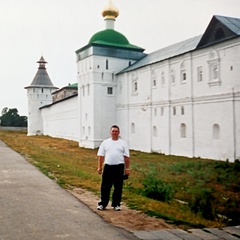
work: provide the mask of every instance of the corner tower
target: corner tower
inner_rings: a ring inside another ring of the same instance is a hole
[[[144,49],[129,43],[128,39],[122,34],[114,30],[114,24],[119,12],[110,0],[102,12],[105,22],[106,29],[94,34],[90,39],[87,45],[76,51],[77,66],[78,90],[80,113],[80,134],[79,145],[82,147],[93,148],[97,148],[104,138],[108,137],[110,126],[116,123],[116,105],[115,101],[117,92],[116,90],[118,84],[116,74],[145,56]]]
[[[54,87],[49,77],[45,66],[47,62],[45,61],[43,57],[42,56],[38,62],[39,64],[38,70],[30,86],[25,87],[26,90],[27,88],[28,106],[28,136],[34,135],[43,134],[42,123],[41,111],[39,108],[45,105],[51,104],[52,102],[52,98],[51,94],[55,89],[56,91],[57,87]]]

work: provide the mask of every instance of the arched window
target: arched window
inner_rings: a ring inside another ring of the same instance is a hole
[[[133,123],[131,123],[131,134],[135,134],[135,124]]]
[[[180,127],[180,130],[181,138],[186,138],[186,126],[183,122]]]
[[[185,64],[183,61],[180,67],[181,77],[181,83],[182,83],[186,82],[187,78],[186,70],[185,65]]]
[[[152,82],[152,87],[155,88],[156,88],[157,84],[157,77],[154,70],[153,70],[151,74]]]
[[[209,86],[211,86],[220,85],[221,81],[220,83],[220,59],[217,51],[216,50],[212,50],[209,54],[208,58],[209,72]]]
[[[136,72],[133,72],[131,76],[132,82],[132,94],[137,94],[138,92],[138,77]]]
[[[153,126],[153,136],[156,137],[157,137],[157,127],[155,126]]]
[[[220,139],[220,128],[218,124],[214,124],[213,127],[213,139],[217,140]]]

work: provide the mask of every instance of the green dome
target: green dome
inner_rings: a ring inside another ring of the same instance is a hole
[[[119,45],[129,45],[129,42],[126,37],[122,34],[114,30],[110,29],[108,29],[98,32],[92,36],[89,42],[89,44],[95,43],[104,44],[104,43],[110,45],[108,44]]]

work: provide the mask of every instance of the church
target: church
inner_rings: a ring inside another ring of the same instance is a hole
[[[75,51],[77,68],[76,82],[60,88],[54,86],[46,70],[47,63],[42,56],[38,62],[39,66],[36,74],[30,85],[26,87],[28,99],[28,135],[45,135],[77,141],[80,147],[90,148],[94,149],[99,147],[100,143],[109,136],[110,127],[115,124],[119,126],[121,138],[127,142],[132,150],[170,155],[233,161],[240,158],[240,19],[230,17],[214,15],[203,34],[161,49],[149,54],[144,53],[144,49],[129,42],[123,34],[115,30],[114,24],[119,12],[110,0],[108,6],[101,12],[105,22],[105,29],[94,34],[86,45]]]

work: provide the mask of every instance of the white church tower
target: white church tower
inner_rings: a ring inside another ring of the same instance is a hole
[[[82,147],[95,148],[99,146],[102,140],[109,136],[109,130],[112,124],[116,124],[116,99],[117,83],[115,75],[119,72],[145,56],[143,49],[129,43],[128,39],[122,34],[114,30],[114,26],[115,20],[119,14],[118,9],[114,6],[110,0],[108,4],[102,13],[106,24],[106,29],[93,35],[87,45],[76,51],[78,78],[78,88],[80,112],[80,134],[79,145]]]
[[[43,128],[41,112],[40,108],[43,106],[47,105],[52,103],[52,98],[51,93],[57,89],[57,87],[54,87],[49,77],[45,66],[47,62],[45,61],[43,57],[42,56],[38,62],[39,64],[38,70],[30,86],[25,87],[26,90],[27,88],[28,104],[28,136],[34,135],[43,134]]]

